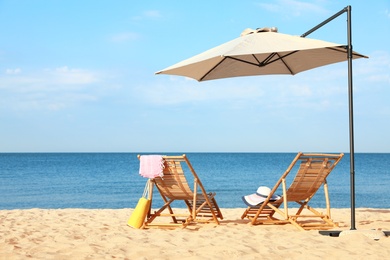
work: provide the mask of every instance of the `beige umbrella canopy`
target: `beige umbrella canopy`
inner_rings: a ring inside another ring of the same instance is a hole
[[[322,66],[347,60],[347,50],[344,45],[335,43],[278,33],[276,28],[264,28],[255,30],[247,29],[237,38],[190,58],[157,72],[156,74],[167,74],[184,76],[192,78],[198,81],[203,81],[223,78],[245,76],[259,75],[286,74],[294,75],[300,72]],[[358,58],[367,57],[353,51],[353,58]]]

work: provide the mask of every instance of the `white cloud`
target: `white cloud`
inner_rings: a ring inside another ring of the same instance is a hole
[[[48,74],[47,75],[52,77],[48,79],[53,83],[55,84],[76,85],[81,85],[90,84],[98,81],[98,79],[97,75],[93,72],[85,70],[79,69],[71,69],[66,66],[62,66],[64,67],[60,67],[53,69],[47,69],[43,71]]]
[[[152,82],[150,86],[145,87],[144,85],[136,88],[135,90],[138,96],[142,97],[147,102],[156,105],[165,105],[184,104],[194,102],[215,102],[219,100],[249,100],[258,98],[264,95],[263,89],[258,87],[257,83],[254,84],[255,81],[246,78],[246,83],[245,87],[236,83],[240,81],[236,79],[224,80],[220,80],[200,83],[194,80],[188,80],[188,78],[182,77],[172,77],[160,76],[165,78],[158,81],[160,83]]]
[[[387,8],[385,11],[385,16],[388,18],[390,18],[390,12]]]
[[[21,69],[19,68],[15,68],[17,69],[6,69],[6,72],[5,73],[9,75],[15,75],[21,73]]]
[[[116,43],[121,43],[125,42],[134,41],[138,39],[139,39],[140,36],[136,33],[132,32],[121,32],[123,33],[118,33],[113,35],[110,37],[110,41]]]
[[[376,51],[370,55],[368,60],[364,64],[364,66],[360,66],[355,69],[357,75],[364,76],[365,79],[370,82],[390,84],[390,54],[386,51]]]
[[[158,19],[162,17],[161,12],[157,10],[147,10],[145,11],[139,15],[133,16],[133,18],[132,19],[136,21],[147,19]]]
[[[304,15],[308,13],[326,13],[326,10],[317,2],[307,2],[292,0],[278,0],[274,3],[258,3],[257,5],[267,11],[277,13],[281,13],[285,14],[289,16],[299,16]]]
[[[144,12],[144,16],[150,18],[161,18],[161,14],[160,11],[156,10],[148,10]]]
[[[126,31],[125,32],[121,32],[111,35],[109,38],[110,41],[116,43],[123,43],[137,40],[141,37],[140,34],[134,32]],[[139,15],[133,16],[132,19],[133,21],[152,20],[158,19],[162,17],[160,11],[156,10],[148,10],[146,11],[145,11]]]
[[[228,110],[239,110],[247,111],[252,107],[261,107],[273,113],[276,111],[284,111],[296,108],[308,110],[323,111],[333,111],[343,109],[347,106],[346,102],[348,90],[348,77],[347,65],[345,62],[326,66],[300,73],[294,76],[284,75],[272,75],[249,77],[242,77],[219,80],[207,81],[202,83],[182,77],[161,75],[158,79],[158,83],[154,82],[147,86],[143,86],[136,89],[136,93],[144,102],[159,106],[170,105],[181,105],[195,103],[205,107],[211,105],[214,107],[220,105],[224,106]],[[362,84],[360,79],[363,76],[357,74],[353,76],[356,80],[354,88],[358,88]],[[362,62],[361,66],[365,66],[366,62]],[[353,66],[358,71],[359,66]],[[353,65],[357,65],[356,61]]]
[[[66,66],[61,67],[44,69],[36,72],[22,73],[22,69],[14,70],[6,70],[5,74],[0,79],[0,102],[1,106],[5,106],[10,109],[21,110],[39,109],[58,110],[79,102],[97,100],[99,95],[99,88],[95,87],[101,80],[101,76],[95,72],[81,69],[73,69]]]

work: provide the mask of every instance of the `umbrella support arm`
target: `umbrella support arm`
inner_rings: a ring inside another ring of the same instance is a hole
[[[311,29],[305,33],[300,36],[305,37],[323,26],[336,18],[346,12],[347,12],[347,33],[348,43],[347,47],[348,63],[348,87],[349,109],[349,125],[350,147],[350,179],[351,201],[351,230],[356,230],[355,223],[355,176],[354,153],[354,134],[353,111],[353,100],[352,67],[352,41],[351,18],[351,6],[348,6],[343,9],[326,20]]]
[[[346,7],[327,19],[311,29],[305,33],[300,36],[303,37],[303,38],[315,31],[323,26],[336,18],[346,12],[347,12],[351,13],[348,10],[352,9],[350,8],[352,7],[348,6]]]

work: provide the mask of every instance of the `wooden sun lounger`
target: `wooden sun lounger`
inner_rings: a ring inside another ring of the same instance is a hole
[[[185,154],[178,156],[163,156],[164,164],[163,177],[157,177],[151,180],[151,192],[155,186],[163,199],[164,205],[154,212],[150,211],[144,224],[144,228],[151,227],[177,227],[175,226],[185,227],[192,223],[206,223],[213,222],[219,225],[219,219],[224,219],[215,198],[216,193],[207,193],[203,185]],[[183,201],[189,213],[175,213],[172,203],[177,201]],[[172,220],[168,222],[156,221],[162,217],[168,217]],[[190,181],[191,179],[193,189],[190,188]]]
[[[317,229],[330,229],[338,226],[331,218],[330,203],[326,178],[343,157],[344,153],[336,154],[306,154],[299,152],[280,179],[276,183],[267,199],[261,204],[256,207],[248,207],[242,215],[241,219],[248,218],[253,225],[264,224],[282,224],[291,223],[300,230]],[[326,206],[326,213],[321,213],[309,205],[311,199],[323,184]],[[299,162],[299,168],[295,177],[288,188],[287,177],[294,167]],[[281,199],[274,201],[270,201],[270,199],[281,185],[283,193]],[[291,214],[289,210],[291,202],[299,207],[295,213]]]

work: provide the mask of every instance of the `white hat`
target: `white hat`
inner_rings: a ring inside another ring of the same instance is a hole
[[[257,206],[265,201],[269,195],[271,191],[272,190],[268,187],[264,186],[260,186],[257,190],[256,193],[248,195],[242,197],[243,202],[249,206]],[[275,194],[271,196],[270,201],[275,201],[281,198],[281,196]]]

